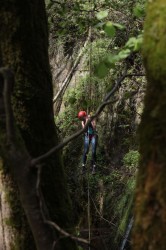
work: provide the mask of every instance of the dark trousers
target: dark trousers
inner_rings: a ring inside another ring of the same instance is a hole
[[[96,163],[96,154],[97,142],[98,136],[96,135],[85,135],[84,140],[84,145],[83,160],[83,164],[86,164],[87,156],[87,155],[89,151],[90,143],[92,147],[92,160],[91,158],[92,165],[95,165]]]

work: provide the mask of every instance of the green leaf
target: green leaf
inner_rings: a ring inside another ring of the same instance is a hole
[[[95,69],[95,73],[99,78],[103,78],[108,74],[109,70],[109,69],[106,65],[104,61],[102,62],[101,62],[97,65]]]
[[[104,22],[100,22],[96,24],[95,27],[96,28],[103,28],[104,24]]]
[[[140,35],[136,38],[137,37],[131,37],[125,45],[125,47],[132,49],[134,51],[139,51],[142,45],[142,41],[143,39],[142,34]]]
[[[118,55],[119,59],[124,59],[128,57],[130,55],[131,51],[132,50],[127,49],[123,49],[125,50],[120,51]]]
[[[129,38],[129,39],[125,45],[125,47],[132,48],[133,48],[135,43],[136,43],[136,37],[133,37]]]
[[[118,28],[116,29],[124,30],[125,28],[125,26],[118,23],[113,23],[114,27]]]
[[[106,57],[106,61],[108,65],[112,68],[114,67],[116,62],[120,60],[119,59],[118,55],[110,54]]]
[[[100,20],[101,20],[107,17],[108,15],[108,10],[103,10],[105,11],[101,11],[96,14],[97,19]]]
[[[140,50],[142,46],[143,38],[142,34],[137,37],[137,42],[136,42],[133,50],[135,51],[139,51]]]
[[[139,18],[144,16],[145,15],[145,11],[143,7],[144,6],[142,6],[139,4],[135,6],[133,10],[133,14],[137,17]]]
[[[116,32],[116,30],[112,22],[108,21],[104,26],[104,30],[106,34],[110,37],[114,37]]]

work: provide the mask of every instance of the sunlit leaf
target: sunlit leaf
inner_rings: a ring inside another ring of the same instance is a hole
[[[126,44],[125,46],[131,48],[133,48],[135,43],[136,43],[136,37],[133,37],[129,38],[129,39]]]
[[[100,20],[101,20],[107,17],[108,15],[108,10],[103,10],[105,11],[101,11],[96,14],[97,19]]]
[[[127,49],[123,49],[125,50],[120,51],[118,55],[119,59],[124,59],[128,57],[130,55],[131,51],[132,50]]]
[[[134,51],[139,51],[142,45],[142,43],[143,39],[142,34],[137,37],[131,37],[126,44],[125,47],[132,49]]]

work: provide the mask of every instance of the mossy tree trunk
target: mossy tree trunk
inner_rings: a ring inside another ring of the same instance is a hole
[[[53,97],[51,77],[48,56],[48,38],[47,23],[44,0],[24,0],[6,0],[0,2],[0,21],[1,25],[0,30],[0,43],[1,65],[12,69],[15,76],[15,81],[14,92],[12,102],[16,124],[20,131],[26,147],[31,157],[36,157],[46,152],[58,143],[58,139],[54,122],[52,102]],[[43,195],[48,209],[50,218],[58,224],[64,229],[72,227],[71,205],[67,190],[61,158],[58,152],[44,162],[41,179]],[[68,240],[63,239],[58,242],[62,249],[75,249],[75,244]],[[37,174],[33,171],[32,176]],[[0,156],[4,157],[2,151]]]
[[[166,246],[166,0],[148,1],[147,16],[145,22],[143,50],[144,63],[148,81],[143,114],[140,129],[140,149],[141,157],[136,190],[135,213],[135,220],[133,232],[133,250],[145,250],[149,249],[154,250],[158,249],[165,250]]]

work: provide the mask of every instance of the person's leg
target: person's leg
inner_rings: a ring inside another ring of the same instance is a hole
[[[92,138],[92,142],[91,140],[92,146],[92,173],[95,173],[96,169],[96,152],[97,144],[98,136],[96,135],[95,134]]]
[[[82,161],[83,159],[83,165],[82,163],[83,168],[85,168],[87,157],[87,156],[89,149],[89,138],[90,137],[86,136],[84,138],[84,149],[83,156]]]

